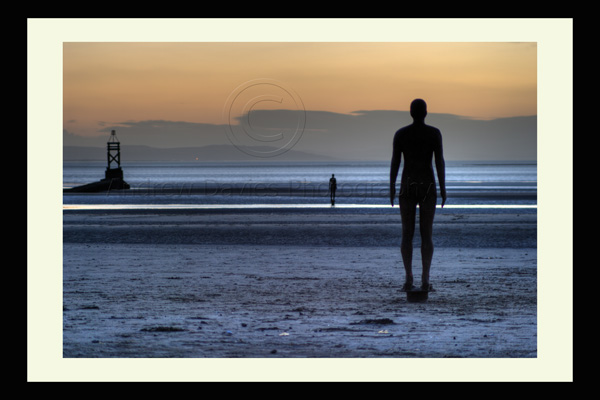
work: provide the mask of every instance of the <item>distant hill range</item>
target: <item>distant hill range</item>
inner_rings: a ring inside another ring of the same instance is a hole
[[[257,159],[234,146],[228,141],[223,125],[199,124],[174,121],[136,121],[103,128],[101,136],[83,137],[67,131],[63,131],[64,160],[104,160],[106,156],[106,142],[111,130],[115,129],[121,142],[123,160],[170,161],[202,160],[207,161],[241,161]],[[342,114],[327,112],[307,111],[302,136],[289,151],[277,156],[258,159],[278,161],[326,161],[330,160],[359,161],[383,161],[391,159],[391,147],[395,130],[412,122],[409,113],[400,111],[372,110]],[[535,160],[537,156],[537,116],[531,116],[478,120],[447,114],[430,114],[425,121],[429,124],[438,127],[442,133],[446,160]],[[258,126],[281,126],[282,131],[293,115],[289,110],[256,111],[252,114],[254,123]],[[244,142],[247,146],[261,146],[266,144],[248,141]],[[251,149],[267,149],[258,147]]]
[[[200,147],[178,148],[157,148],[148,146],[134,145],[125,145],[121,144],[121,156],[122,162],[131,161],[232,161],[264,160],[262,158],[249,155],[231,145],[216,145]],[[103,161],[107,159],[106,147],[82,146],[63,146],[63,161]],[[336,158],[316,155],[291,149],[283,154],[273,157],[264,158],[267,161],[271,160],[284,161],[336,161]]]

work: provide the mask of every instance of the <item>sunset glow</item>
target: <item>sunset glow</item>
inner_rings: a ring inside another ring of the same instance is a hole
[[[426,98],[431,112],[453,114],[478,119],[533,115],[537,114],[537,43],[484,43],[316,42],[264,42],[116,43],[64,42],[63,47],[63,89],[64,129],[73,134],[84,136],[99,135],[103,125],[113,125],[128,121],[162,120],[198,123],[221,124],[224,104],[232,91],[239,85],[252,79],[265,78],[281,81],[296,91],[307,110],[349,113],[360,110],[407,110],[410,101],[417,97]]]

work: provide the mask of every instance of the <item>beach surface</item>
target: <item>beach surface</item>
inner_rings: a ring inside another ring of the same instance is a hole
[[[398,208],[386,210],[342,209],[180,210],[63,210],[63,358],[535,358],[537,354],[537,213],[514,210],[497,213],[438,209],[434,229],[435,250],[430,277],[435,290],[425,303],[411,303],[400,289],[405,278],[399,250],[401,224]],[[420,285],[420,257],[418,234],[415,240],[414,263],[415,283]]]

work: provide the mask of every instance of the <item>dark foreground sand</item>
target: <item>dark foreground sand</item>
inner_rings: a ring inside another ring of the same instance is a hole
[[[436,290],[425,304],[408,303],[405,294],[399,291],[404,279],[399,249],[400,223],[398,214],[351,211],[293,211],[265,212],[148,211],[64,212],[63,285],[63,358],[496,358],[537,358],[537,226],[535,213],[475,214],[439,213],[435,222],[436,249],[430,278]],[[420,256],[417,246],[415,253],[416,278],[418,283]]]

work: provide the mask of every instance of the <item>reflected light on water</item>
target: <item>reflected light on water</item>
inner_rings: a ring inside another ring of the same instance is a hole
[[[183,204],[162,204],[158,205],[146,204],[84,204],[78,205],[71,204],[67,205],[63,205],[63,210],[136,210],[153,209],[158,210],[181,209],[286,209],[318,209],[341,208],[381,208],[379,209],[391,208],[391,205],[374,204],[376,205],[354,204],[340,204],[332,207],[326,204],[224,204],[193,205]],[[536,209],[538,205],[497,205],[492,204],[488,205],[445,205],[443,209]],[[436,208],[442,208],[439,204]]]

